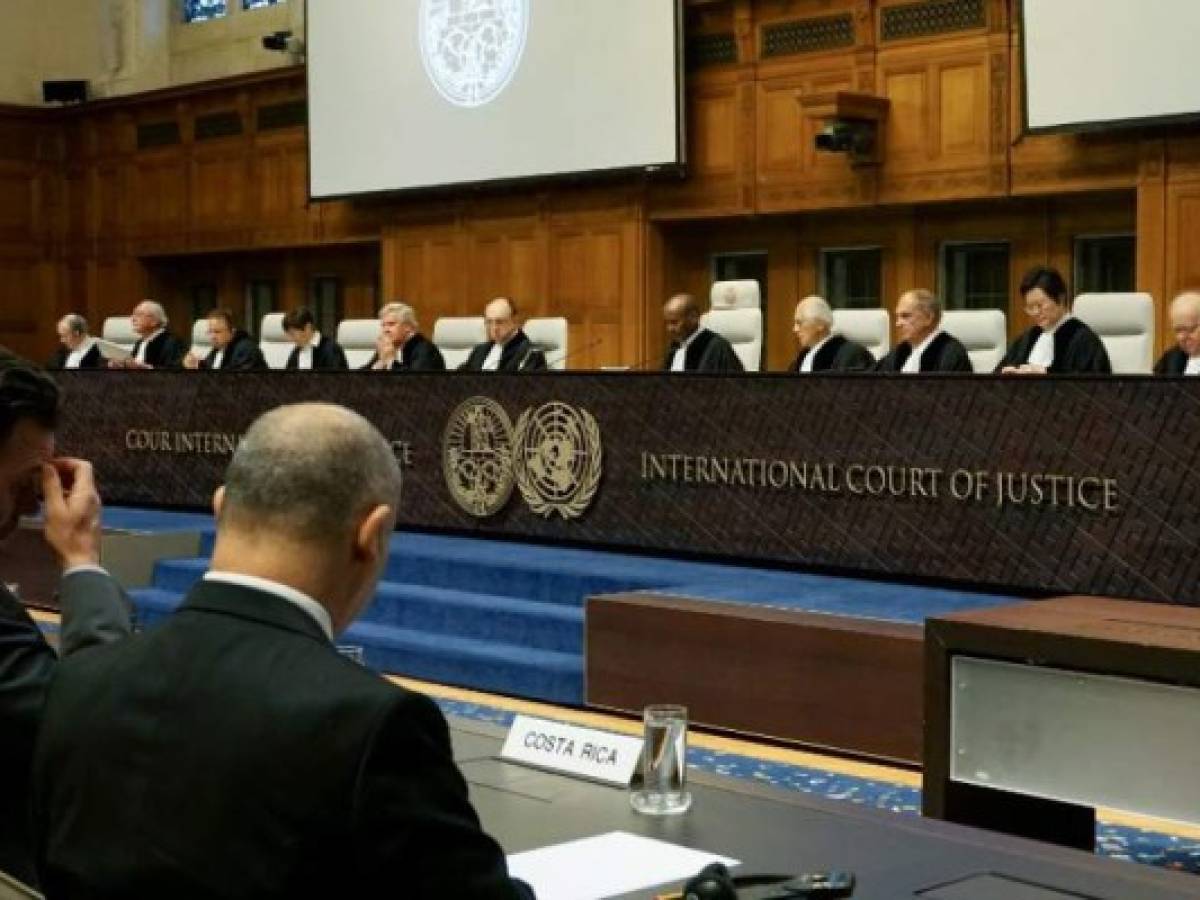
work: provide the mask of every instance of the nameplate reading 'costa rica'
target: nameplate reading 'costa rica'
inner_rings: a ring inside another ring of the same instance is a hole
[[[518,714],[513,722],[501,751],[501,759],[623,787],[628,786],[640,757],[643,743],[641,738],[526,716]]]
[[[689,376],[649,373],[406,374],[282,372],[220,373],[99,371],[60,373],[65,395],[58,438],[63,452],[91,459],[106,503],[206,509],[245,431],[259,414],[277,406],[302,401],[336,402],[358,411],[380,429],[404,471],[398,527],[720,557],[890,578],[922,578],[1028,594],[1083,593],[1200,605],[1200,379],[1131,377],[779,376]],[[356,460],[341,460],[346,479],[358,477]]]

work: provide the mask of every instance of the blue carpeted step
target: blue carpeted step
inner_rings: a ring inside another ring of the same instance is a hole
[[[581,607],[559,605],[488,594],[484,594],[420,585],[380,582],[375,599],[360,620],[394,627],[460,637],[481,638],[546,650],[581,653],[583,647],[584,613]]]
[[[594,594],[663,587],[664,578],[638,574],[627,574],[618,567],[583,561],[547,562],[511,552],[504,558],[472,558],[455,554],[409,553],[402,550],[390,555],[384,577],[392,582],[449,588],[483,594],[509,596],[545,603],[581,607],[586,597]]]
[[[160,560],[155,563],[153,575],[153,586],[166,591],[183,594],[190,590],[193,585],[200,580],[209,567],[211,561],[206,557],[197,557],[193,558],[177,558]]]
[[[583,655],[535,649],[492,641],[432,634],[360,621],[338,638],[339,645],[362,646],[365,663],[380,671],[448,684],[465,686],[476,689],[577,705],[583,702]]]
[[[139,588],[128,591],[135,606],[137,624],[142,627],[149,627],[170,616],[182,602],[184,594],[156,588]]]

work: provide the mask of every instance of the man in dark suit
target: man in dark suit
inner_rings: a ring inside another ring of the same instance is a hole
[[[1200,375],[1200,292],[1188,291],[1178,295],[1172,302],[1169,311],[1171,327],[1176,339],[1176,346],[1166,351],[1154,366],[1154,373],[1161,375]]]
[[[93,369],[102,368],[105,364],[99,348],[90,336],[86,319],[78,314],[68,314],[57,322],[56,330],[60,345],[54,358],[49,365],[52,369]]]
[[[258,345],[248,333],[236,328],[232,312],[218,308],[208,313],[208,334],[211,345],[209,353],[201,360],[191,351],[183,359],[184,368],[223,372],[267,370],[268,366]]]
[[[942,309],[936,297],[928,290],[914,289],[903,294],[897,304],[895,316],[900,343],[877,364],[876,372],[913,373],[974,372],[966,347],[950,334],[941,329]]]
[[[135,307],[130,318],[132,329],[139,337],[132,350],[130,359],[110,362],[113,367],[145,369],[164,368],[179,368],[187,349],[168,329],[169,323],[164,308],[153,300],[144,300]]]
[[[663,364],[663,371],[682,372],[743,372],[744,367],[729,341],[722,336],[700,325],[701,312],[697,300],[691,294],[679,294],[670,298],[664,306],[663,314],[665,329],[670,342]]]
[[[513,900],[533,897],[526,886],[509,878],[502,849],[482,830],[452,756],[446,722],[432,700],[399,687],[337,653],[332,641],[368,605],[386,561],[400,494],[400,471],[391,448],[375,428],[350,410],[321,403],[279,407],[255,422],[241,441],[214,501],[218,530],[210,569],[174,616],[154,630],[65,662],[51,691],[35,762],[33,815],[46,896],[99,898],[362,897],[391,893],[404,897]]]
[[[37,511],[39,491],[44,498],[44,533],[65,569],[59,594],[62,613],[59,649],[64,657],[98,644],[122,638],[129,633],[129,604],[119,586],[99,566],[99,501],[90,466],[81,460],[53,459],[53,436],[59,391],[52,380],[7,354],[0,358],[0,541],[16,530],[19,518]],[[17,597],[0,581],[0,870],[27,883],[34,883],[33,845],[28,828],[29,782],[33,750],[48,685],[58,665],[58,656]]]
[[[496,298],[485,307],[485,326],[487,330],[488,341],[473,348],[467,359],[459,368],[465,371],[490,371],[513,372],[540,371],[548,368],[544,352],[530,341],[518,324],[517,311],[512,301],[506,298]]]
[[[794,312],[793,331],[801,348],[789,371],[799,374],[828,371],[865,371],[874,367],[875,359],[865,347],[832,332],[833,320],[832,310],[826,300],[820,296],[812,295],[800,301]]]
[[[333,338],[317,332],[315,317],[309,309],[301,307],[285,313],[282,324],[285,332],[296,346],[289,355],[285,365],[285,370],[346,370],[348,366],[344,351]]]
[[[446,366],[439,348],[419,333],[419,325],[413,308],[407,304],[393,301],[379,310],[380,331],[376,352],[362,368],[370,370],[394,372],[433,371],[444,371]]]

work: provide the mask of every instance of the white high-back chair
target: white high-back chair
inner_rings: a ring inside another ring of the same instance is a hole
[[[714,332],[723,336],[729,341],[747,373],[761,370],[763,334],[760,286],[756,280],[746,280],[715,282],[710,291],[710,310],[702,316],[701,323]]]
[[[1007,323],[1005,314],[1001,310],[991,309],[987,310],[952,310],[944,312],[942,322],[945,331],[960,341],[966,347],[975,374],[992,373],[1003,358],[1007,348]]]
[[[120,346],[126,350],[131,350],[140,337],[133,331],[129,316],[113,316],[105,319],[102,326],[101,339]]]
[[[344,349],[349,369],[359,369],[366,365],[376,352],[376,344],[381,331],[378,319],[348,319],[339,323],[336,337],[337,343]]]
[[[544,352],[549,370],[565,370],[568,353],[568,323],[566,318],[534,318],[526,320],[523,329],[532,343]]]
[[[842,336],[865,347],[878,360],[887,354],[891,347],[891,326],[889,312],[885,309],[833,309],[833,331]]]
[[[465,363],[473,348],[487,340],[487,333],[483,317],[443,317],[436,320],[433,328],[432,341],[441,351],[447,370],[454,370]]]
[[[1105,294],[1082,294],[1075,298],[1073,310],[1075,316],[1094,330],[1100,337],[1106,348],[1114,374],[1150,374],[1153,368],[1155,341],[1155,316],[1153,298],[1147,293],[1109,293]]]
[[[202,360],[212,349],[211,343],[208,332],[208,317],[194,321],[191,335],[191,352],[198,360]]]
[[[275,312],[264,315],[261,321],[260,330],[260,348],[269,369],[284,369],[295,344],[291,341],[283,327],[284,313]]]

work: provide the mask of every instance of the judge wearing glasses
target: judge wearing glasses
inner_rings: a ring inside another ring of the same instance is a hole
[[[1176,340],[1176,346],[1167,351],[1154,366],[1154,373],[1160,375],[1200,375],[1200,292],[1188,291],[1179,295],[1172,301],[1169,314],[1172,330]]]
[[[995,371],[1001,374],[1076,374],[1084,373],[1111,374],[1111,365],[1103,343],[1091,328],[1071,314],[1070,298],[1062,275],[1054,268],[1036,267],[1025,275],[1019,288],[1027,314],[1034,324],[1012,343]]]

